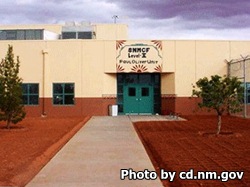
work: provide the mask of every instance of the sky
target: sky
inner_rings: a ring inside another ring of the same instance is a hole
[[[128,25],[129,39],[164,39],[183,40],[188,39],[235,40],[250,40],[250,0],[159,0],[0,0],[0,25],[21,24],[62,24],[73,21],[79,22],[104,23],[114,23],[114,17],[118,17],[115,22]]]

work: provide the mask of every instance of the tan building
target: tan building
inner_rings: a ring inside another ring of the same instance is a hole
[[[127,26],[120,24],[110,24],[68,23],[64,25],[50,25],[0,26],[0,57],[3,58],[7,50],[8,44],[13,45],[15,55],[19,55],[21,63],[20,75],[23,79],[23,98],[26,109],[29,116],[38,116],[42,115],[57,116],[104,115],[108,115],[108,105],[118,105],[119,114],[158,114],[174,112],[184,114],[192,114],[197,108],[197,99],[190,99],[192,92],[192,86],[199,78],[216,74],[227,75],[227,65],[224,60],[238,59],[241,55],[250,54],[250,41],[186,41],[176,40],[128,40],[127,35]],[[250,91],[248,91],[247,100],[250,104]],[[250,72],[247,79],[250,82]],[[250,90],[250,86],[246,87]]]

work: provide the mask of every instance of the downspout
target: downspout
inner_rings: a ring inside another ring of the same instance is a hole
[[[48,52],[45,48],[45,50],[42,50],[43,60],[42,75],[42,110],[41,117],[46,117],[47,115],[45,109],[45,68],[46,58],[46,54],[48,54]]]

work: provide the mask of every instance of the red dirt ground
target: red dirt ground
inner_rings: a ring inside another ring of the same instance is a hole
[[[155,167],[159,177],[160,175],[160,169],[164,169],[166,171],[177,171],[174,182],[170,182],[167,180],[162,180],[164,186],[175,186],[177,187],[186,186],[197,187],[195,186],[217,187],[217,186],[236,187],[250,186],[250,119],[245,119],[227,116],[223,116],[222,121],[222,135],[216,136],[211,133],[216,133],[217,121],[216,116],[186,116],[187,121],[150,122],[137,122],[134,125]],[[217,171],[219,175],[223,171],[244,171],[243,180],[229,180],[226,182],[221,182],[221,180],[182,180],[178,178],[180,171],[189,171],[192,167],[195,175],[197,171]]]
[[[27,184],[40,170],[62,147],[83,125],[87,122],[90,117],[84,117],[80,118],[62,118],[58,119],[54,118],[27,118],[18,124],[13,126],[10,130],[5,129],[5,123],[0,121],[0,186],[23,186]]]

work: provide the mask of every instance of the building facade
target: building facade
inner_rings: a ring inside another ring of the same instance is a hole
[[[20,76],[23,80],[23,99],[28,116],[38,116],[42,115],[53,116],[108,115],[108,105],[118,105],[119,115],[136,114],[158,114],[177,113],[188,115],[197,112],[197,99],[191,98],[192,92],[192,85],[200,78],[216,74],[227,75],[227,65],[224,60],[229,61],[240,57],[240,55],[250,54],[250,41],[221,41],[169,40],[128,40],[127,35],[127,26],[118,24],[100,24],[100,25],[85,24],[47,25],[5,26],[0,26],[0,57],[4,58],[9,44],[14,46],[14,53],[20,57]],[[37,33],[38,38],[29,36],[29,33],[33,34]],[[250,82],[249,73],[248,78]]]

